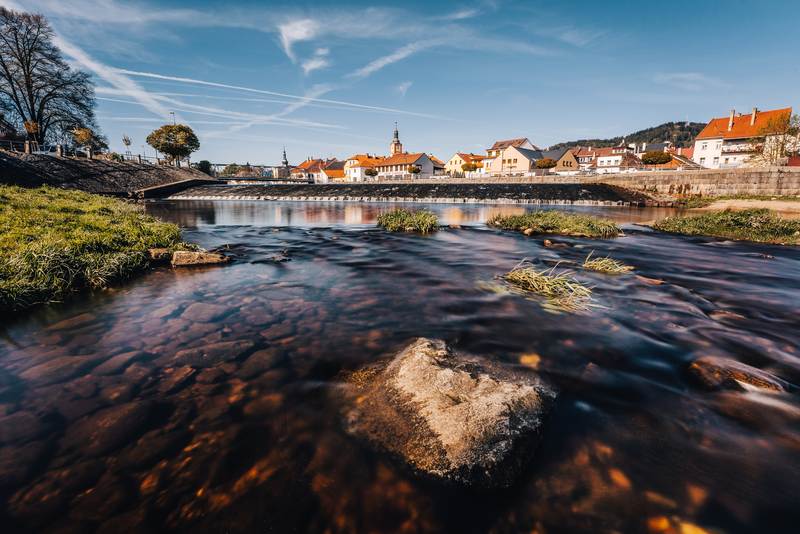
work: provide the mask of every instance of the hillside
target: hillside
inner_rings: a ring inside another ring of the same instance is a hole
[[[190,179],[210,179],[207,175],[193,169],[159,166],[129,162],[121,163],[97,159],[93,160],[70,158],[60,158],[48,155],[28,155],[0,150],[0,184],[16,185],[24,187],[36,187],[44,185],[68,189],[79,189],[87,192],[127,196],[139,189],[163,185]]]
[[[706,123],[688,122],[668,122],[655,127],[648,128],[623,136],[626,143],[632,143],[672,141],[676,147],[687,147],[692,146],[696,135],[705,127]],[[550,147],[551,150],[579,146],[605,147],[616,146],[623,140],[622,136],[605,139],[584,139],[560,143]]]

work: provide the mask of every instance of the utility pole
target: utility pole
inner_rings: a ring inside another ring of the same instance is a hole
[[[172,118],[172,124],[174,125],[176,124],[175,113],[174,111],[170,111],[170,114]]]

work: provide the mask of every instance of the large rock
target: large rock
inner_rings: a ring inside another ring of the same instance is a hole
[[[87,455],[94,456],[102,456],[128,443],[139,436],[146,425],[152,408],[152,404],[145,402],[131,402],[104,409],[79,421],[68,428],[62,443],[66,448],[78,450]]]
[[[356,390],[356,398],[348,405],[346,416],[349,430],[401,458],[415,470],[439,479],[471,485],[490,487],[509,485],[536,446],[544,420],[556,397],[556,390],[531,372],[508,368],[479,357],[453,352],[443,341],[420,338],[404,349],[386,367],[356,372],[351,378]]]

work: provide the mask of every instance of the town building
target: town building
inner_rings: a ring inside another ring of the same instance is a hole
[[[317,183],[320,181],[322,168],[329,162],[325,160],[310,157],[291,170],[291,178],[296,179],[305,179],[313,183]]]
[[[345,180],[348,182],[364,182],[376,178],[366,175],[367,169],[374,169],[376,164],[384,157],[368,154],[357,154],[349,157],[344,163]]]
[[[696,138],[692,157],[693,161],[706,168],[718,169],[723,168],[734,168],[752,164],[751,159],[758,151],[759,145],[775,142],[775,135],[781,125],[789,121],[792,113],[792,107],[765,111],[753,108],[751,114],[743,115],[731,109],[729,117],[713,118]]]
[[[504,150],[510,147],[521,148],[531,150],[539,150],[536,146],[531,143],[528,138],[517,138],[506,140],[496,141],[487,151],[487,155],[489,159],[493,159],[499,157]]]
[[[594,148],[595,156],[591,170],[598,174],[611,174],[634,171],[642,166],[641,160],[635,156],[630,148],[625,146],[619,146],[615,147]]]
[[[444,170],[449,176],[460,176],[466,174],[466,172],[482,174],[483,172],[483,162],[487,157],[487,156],[470,153],[456,153],[445,163]],[[464,171],[463,166],[467,164],[475,165],[475,171]]]
[[[344,167],[346,162],[337,160],[328,161],[322,168],[321,167],[318,183],[327,183],[344,182],[346,179]]]
[[[378,173],[377,177],[381,179],[405,179],[417,177],[428,177],[434,175],[435,170],[434,163],[426,153],[398,153],[387,158],[383,158],[376,163],[374,168]],[[419,172],[412,172],[412,168],[419,169]]]
[[[579,161],[572,149],[562,149],[560,157],[556,158],[550,157],[556,160],[556,166],[550,169],[552,173],[564,176],[571,176],[580,174],[581,170]]]
[[[524,148],[520,146],[510,145],[501,150],[497,156],[484,162],[487,174],[494,176],[522,175],[534,170],[536,161],[542,158],[542,152],[537,149]]]

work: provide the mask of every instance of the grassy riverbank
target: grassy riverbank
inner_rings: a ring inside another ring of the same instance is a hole
[[[418,232],[424,234],[434,231],[438,228],[438,218],[434,213],[424,210],[408,210],[400,208],[379,215],[377,222],[379,226],[391,232]]]
[[[657,230],[685,235],[706,236],[775,244],[800,244],[800,220],[787,220],[766,209],[749,209],[740,211],[722,211],[687,217],[676,216],[667,218],[656,223],[653,227]]]
[[[181,245],[179,228],[144,215],[137,206],[118,200],[76,191],[51,188],[26,189],[0,185],[0,315],[27,308],[42,303],[59,301],[73,291],[90,288],[101,288],[128,278],[148,265],[147,249],[156,247],[175,248]]]
[[[581,237],[587,237],[608,238],[618,236],[621,232],[618,226],[613,221],[591,216],[552,210],[538,210],[521,215],[503,216],[499,215],[487,221],[488,225],[508,230],[521,231],[527,235],[538,234],[554,234]]]
[[[792,195],[725,195],[721,196],[693,196],[682,199],[677,202],[679,206],[687,208],[702,208],[711,207],[716,203],[725,202],[732,205],[739,204],[746,207],[749,202],[768,202],[777,204],[790,203],[797,203],[798,208],[800,208],[800,196]]]

